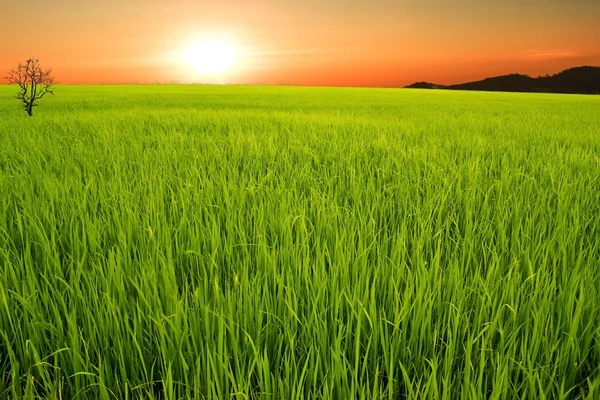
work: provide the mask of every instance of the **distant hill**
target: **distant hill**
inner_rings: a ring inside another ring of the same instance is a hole
[[[450,85],[441,85],[425,82],[417,82],[404,87],[407,88],[436,89],[491,91],[522,92],[572,93],[587,94],[600,94],[600,67],[585,66],[568,69],[551,76],[545,76],[534,78],[527,75],[517,74],[506,75],[487,78],[479,81]]]
[[[416,82],[410,85],[404,87],[406,88],[410,88],[427,89],[431,89],[444,88],[444,86],[426,82]]]

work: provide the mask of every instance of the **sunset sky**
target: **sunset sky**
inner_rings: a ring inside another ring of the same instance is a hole
[[[0,75],[30,56],[39,58],[43,66],[52,67],[58,83],[149,83],[190,82],[346,86],[403,86],[419,80],[445,84],[456,83],[516,72],[537,76],[580,65],[600,65],[600,0],[287,0],[53,0],[31,0],[26,5],[14,0],[0,7]]]

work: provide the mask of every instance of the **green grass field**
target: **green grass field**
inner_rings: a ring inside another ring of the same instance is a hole
[[[55,97],[43,98],[30,119],[12,97],[16,88],[0,85],[0,399],[514,399],[600,399],[600,96],[489,93],[377,89],[157,85],[153,86],[57,86]]]

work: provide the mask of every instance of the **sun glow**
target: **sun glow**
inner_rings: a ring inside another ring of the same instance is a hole
[[[183,60],[195,73],[206,75],[219,75],[228,72],[235,66],[239,59],[239,51],[232,45],[224,41],[214,40],[204,40],[196,42],[184,51]]]

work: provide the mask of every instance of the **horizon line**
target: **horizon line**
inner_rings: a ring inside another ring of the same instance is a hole
[[[192,85],[215,86],[260,86],[283,87],[313,87],[336,88],[363,88],[398,89],[416,83],[424,83],[437,84],[428,80],[418,80],[408,84],[402,85],[337,85],[307,84],[281,83],[261,83],[257,82],[247,83],[225,83],[195,82],[181,81],[174,79],[169,81],[161,81],[155,80],[151,82],[109,82],[87,83],[78,82],[76,83],[65,83],[55,82],[55,85],[86,86],[143,86],[166,85]],[[552,76],[571,69],[588,67],[595,68],[600,68],[600,65],[575,65],[553,73],[547,73],[543,75],[534,76],[518,72],[514,72],[484,77],[484,78],[456,83],[444,84],[446,86],[476,82],[491,78],[515,75],[527,76],[533,78],[538,78]],[[2,79],[0,85],[5,85],[10,86],[11,84]]]

